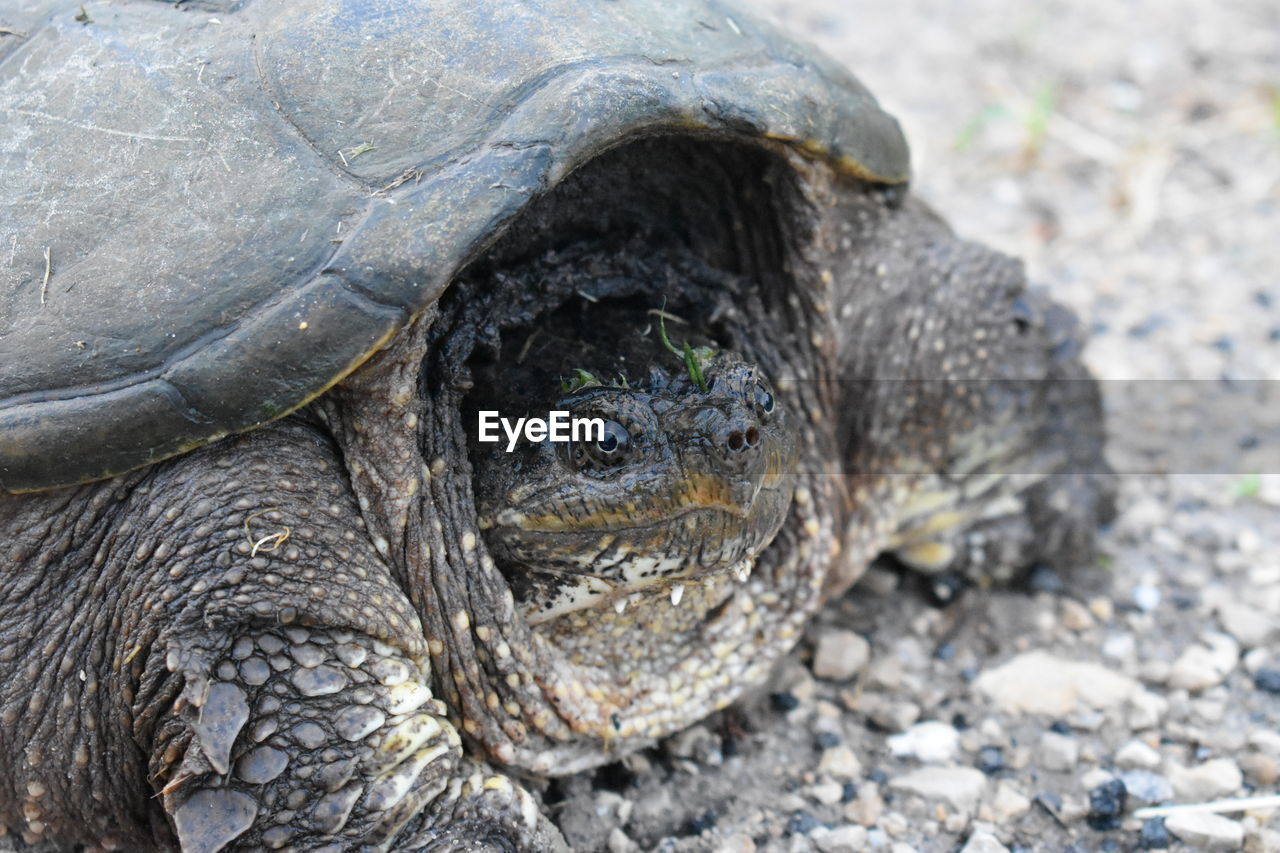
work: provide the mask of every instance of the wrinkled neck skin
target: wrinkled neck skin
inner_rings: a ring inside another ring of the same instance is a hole
[[[818,397],[825,366],[814,347],[829,339],[828,316],[810,303],[822,293],[787,292],[784,304],[768,304],[744,285],[737,294],[718,280],[701,289],[686,285],[679,308],[705,322],[714,317],[717,339],[773,381],[779,403],[794,421],[794,472],[787,475],[777,519],[764,530],[745,517],[738,522],[763,534],[750,544],[751,554],[708,572],[686,565],[676,597],[669,582],[627,591],[625,606],[608,594],[549,618],[531,618],[481,529],[468,436],[476,426],[463,418],[475,380],[465,362],[482,343],[491,346],[504,299],[512,319],[527,320],[514,294],[494,293],[491,301],[463,295],[421,319],[324,401],[323,412],[340,440],[369,531],[395,568],[423,621],[438,691],[466,736],[507,767],[538,774],[564,774],[608,762],[730,704],[745,690],[762,682],[777,659],[793,646],[822,596],[825,569],[835,551],[839,508],[832,428],[823,417],[831,402]],[[529,300],[551,305],[576,297],[584,283],[569,276]],[[599,296],[641,295],[656,306],[671,290],[615,282]],[[502,339],[503,358],[512,357],[529,331]],[[673,337],[688,336],[689,330],[672,326]]]

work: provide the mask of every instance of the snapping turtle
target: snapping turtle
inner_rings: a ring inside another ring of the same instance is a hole
[[[1081,560],[1105,507],[1098,392],[1079,363],[1071,316],[1026,285],[1019,264],[960,238],[906,190],[908,151],[896,124],[845,70],[719,2],[570,4],[161,2],[37,3],[0,13],[2,266],[0,344],[0,821],[25,844],[104,849],[549,849],[564,844],[521,781],[595,767],[688,725],[761,682],[823,600],[843,592],[882,551],[924,570],[1002,578],[1033,563]],[[483,412],[514,420],[558,410],[584,418],[587,430],[565,442],[527,432],[509,445],[480,440]]]

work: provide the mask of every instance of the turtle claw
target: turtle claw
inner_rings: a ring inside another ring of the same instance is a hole
[[[231,752],[237,736],[249,717],[249,708],[245,692],[240,687],[228,682],[216,682],[209,688],[192,729],[209,764],[220,774],[226,774],[230,767]]]
[[[183,853],[214,853],[224,848],[252,826],[258,810],[257,802],[249,794],[227,789],[205,789],[196,792],[173,812],[173,821]]]

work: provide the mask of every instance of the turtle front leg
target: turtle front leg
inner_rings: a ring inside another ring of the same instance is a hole
[[[537,849],[557,839],[527,795],[508,780],[464,759],[462,743],[441,702],[433,697],[427,639],[408,599],[367,533],[327,437],[308,425],[287,421],[168,463],[149,479],[146,497],[168,547],[151,557],[141,599],[138,687],[132,699],[133,735],[149,756],[149,777],[184,853],[237,849],[346,850],[482,849],[473,839],[494,839],[498,849]]]

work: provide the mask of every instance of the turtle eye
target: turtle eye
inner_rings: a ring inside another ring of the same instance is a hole
[[[590,440],[576,441],[568,445],[568,457],[573,466],[580,470],[598,470],[616,467],[624,464],[631,458],[634,447],[634,438],[626,426],[614,420],[605,419],[603,432],[598,438],[594,437]]]
[[[613,457],[621,457],[625,455],[631,444],[631,436],[628,430],[616,421],[610,420],[604,424],[604,435],[594,443],[594,448],[598,454],[607,459]]]

